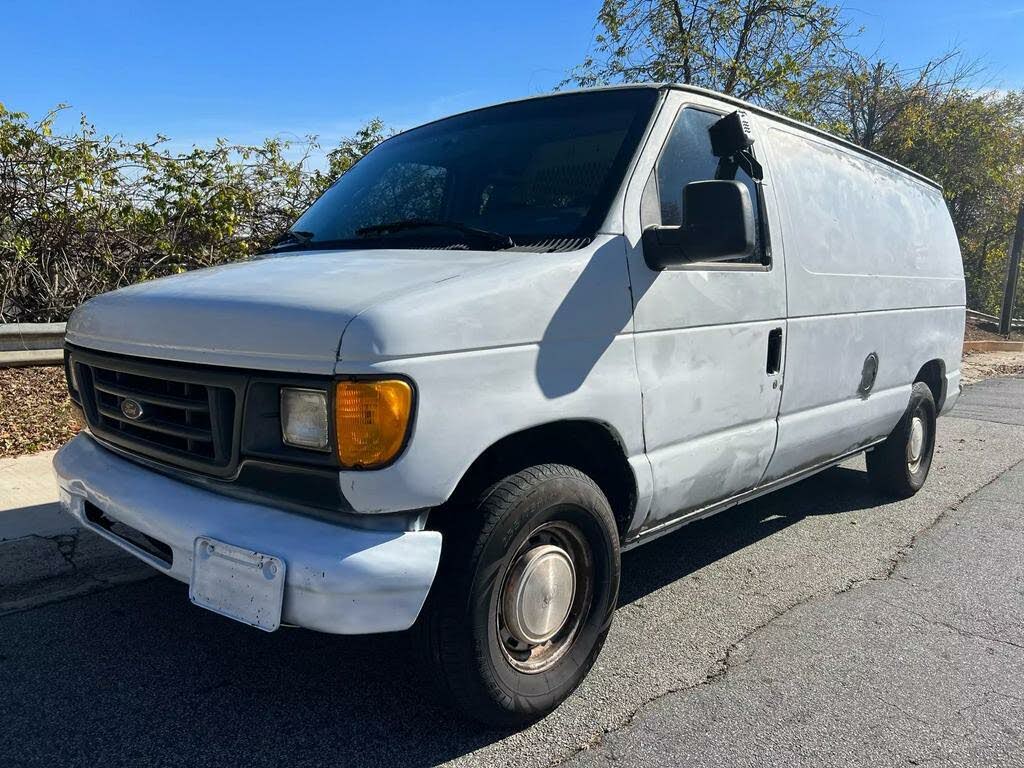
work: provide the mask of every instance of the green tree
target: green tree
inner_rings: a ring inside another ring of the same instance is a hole
[[[1024,199],[1024,90],[1015,92],[980,92],[960,88],[911,101],[873,140],[873,149],[940,182],[959,238],[964,261],[969,306],[998,314],[1009,249],[1019,206]],[[1024,297],[1018,297],[1018,312],[1024,313]]]
[[[834,87],[834,78],[842,71],[848,55],[846,41],[850,31],[837,6],[820,0],[604,0],[597,19],[598,32],[591,55],[565,81],[583,86],[620,82],[666,81],[697,85],[799,115],[808,115],[815,104]]]
[[[604,0],[599,12],[593,52],[564,82],[587,86],[616,82],[669,81],[702,86],[757,103],[819,126],[891,158],[938,181],[943,187],[963,253],[969,306],[997,312],[1016,212],[1024,194],[1024,93],[979,92],[975,84],[982,67],[953,50],[915,68],[861,56],[850,50],[854,33],[844,21],[838,4],[824,0]],[[1019,297],[1017,310],[1024,315],[1024,296]]]

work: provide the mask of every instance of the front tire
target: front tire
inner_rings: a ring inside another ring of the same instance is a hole
[[[532,467],[507,477],[484,492],[470,508],[457,509],[446,528],[439,572],[420,623],[424,642],[443,692],[470,717],[500,727],[521,727],[551,712],[575,690],[596,660],[609,630],[618,594],[620,568],[618,536],[614,516],[605,496],[591,478],[568,466],[551,464]]]
[[[931,465],[935,442],[936,426],[936,406],[930,388],[921,381],[913,385],[910,402],[906,412],[892,432],[882,444],[867,453],[866,460],[870,480],[880,490],[899,499],[911,497],[924,485]]]

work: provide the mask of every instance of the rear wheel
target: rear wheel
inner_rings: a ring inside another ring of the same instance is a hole
[[[892,432],[884,442],[867,454],[867,466],[870,479],[881,490],[898,498],[906,498],[915,494],[924,484],[930,468],[935,442],[936,408],[930,388],[921,381],[913,385],[910,403],[906,412]]]
[[[456,510],[445,530],[440,570],[419,626],[442,690],[471,717],[497,726],[522,726],[548,713],[573,692],[593,665],[608,633],[617,599],[619,580],[619,543],[614,517],[606,497],[590,478],[571,467],[550,464],[532,467],[510,476],[488,489],[469,509]]]

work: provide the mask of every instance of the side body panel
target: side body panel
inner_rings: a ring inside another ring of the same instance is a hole
[[[635,473],[640,508],[646,509],[650,496],[650,472],[643,450],[641,399],[633,348],[631,307],[623,237],[602,235],[585,250],[554,254],[518,254],[508,264],[399,294],[360,313],[344,332],[337,374],[404,374],[416,383],[416,412],[412,436],[405,451],[393,465],[374,471],[341,471],[341,490],[356,512],[383,512],[426,508],[444,503],[477,457],[500,439],[525,429],[554,421],[580,419],[602,423],[617,437]]]
[[[672,92],[632,179],[625,200],[625,232],[629,247],[629,266],[633,297],[637,365],[642,388],[645,438],[654,482],[654,495],[649,513],[634,520],[634,532],[641,532],[664,521],[756,486],[768,465],[774,447],[782,377],[766,373],[769,332],[785,328],[785,266],[779,250],[770,269],[755,265],[711,265],[654,272],[645,262],[642,249],[641,201],[647,180],[680,109],[690,106],[725,114],[732,108],[697,94]],[[767,179],[764,190],[769,233],[779,230],[778,211]]]
[[[786,381],[780,411],[778,445],[764,481],[769,482],[886,437],[905,410],[912,383],[925,362],[941,360],[946,371],[947,410],[958,393],[965,299],[961,254],[945,203],[939,190],[854,151],[786,125],[773,123],[767,133],[767,149],[783,211],[782,232],[786,251],[789,312]],[[877,376],[868,394],[860,391],[866,358],[873,353],[878,357]]]

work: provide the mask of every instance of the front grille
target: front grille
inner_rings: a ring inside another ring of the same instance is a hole
[[[138,440],[151,442],[196,457],[220,463],[225,462],[226,454],[222,441],[215,440],[210,405],[211,392],[207,387],[186,382],[159,380],[97,367],[92,367],[92,382],[99,419],[105,428],[118,430]],[[139,404],[142,414],[137,421],[125,417],[123,410],[126,401]]]
[[[238,425],[244,382],[242,377],[196,368],[73,351],[71,355],[82,405],[91,430],[99,437],[129,451],[188,469],[218,475],[231,474],[237,462]]]

